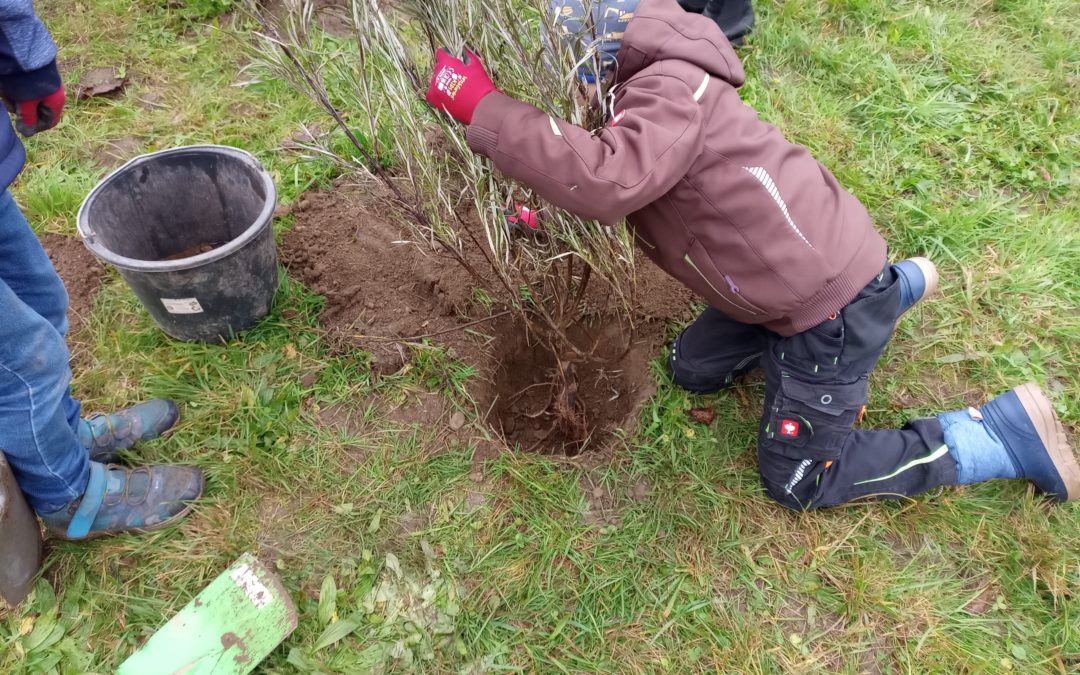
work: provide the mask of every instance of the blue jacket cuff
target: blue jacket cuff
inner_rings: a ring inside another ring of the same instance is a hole
[[[24,101],[42,98],[58,90],[63,83],[55,60],[43,67],[32,71],[13,73],[0,76],[0,88],[6,98],[17,101]]]

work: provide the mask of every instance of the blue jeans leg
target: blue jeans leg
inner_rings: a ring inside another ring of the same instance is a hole
[[[76,438],[81,407],[70,393],[69,353],[65,342],[67,294],[48,257],[9,192],[5,191],[0,196],[0,368],[0,445],[32,507],[41,512],[56,510],[82,494],[88,479],[88,452]]]
[[[21,300],[50,323],[66,339],[69,326],[67,315],[68,295],[61,280],[9,191],[4,190],[0,195],[0,236],[11,238],[7,241],[0,241],[0,278],[7,283]],[[73,425],[77,424],[81,414],[81,404],[69,394],[65,398],[66,416]],[[11,256],[17,256],[24,264],[10,264],[6,261],[17,259]]]

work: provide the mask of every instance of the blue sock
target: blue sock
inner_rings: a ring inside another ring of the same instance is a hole
[[[957,464],[958,484],[969,484],[996,478],[1017,478],[1020,474],[1002,443],[990,427],[981,420],[981,416],[975,408],[945,413],[938,416],[944,432],[944,437],[950,453]]]

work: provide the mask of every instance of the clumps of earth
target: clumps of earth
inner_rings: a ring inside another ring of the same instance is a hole
[[[75,332],[80,329],[93,306],[94,299],[105,276],[105,270],[78,238],[55,234],[43,234],[39,237],[54,267],[63,281],[69,295],[69,308],[68,313],[70,332]]]
[[[478,370],[470,391],[480,411],[489,411],[487,422],[512,445],[544,453],[576,454],[585,448],[605,447],[619,430],[630,431],[643,403],[653,394],[655,384],[648,363],[661,355],[670,323],[691,319],[692,295],[644,259],[639,263],[638,296],[630,322],[619,318],[602,283],[590,289],[584,318],[570,330],[572,339],[592,357],[575,365],[576,386],[572,394],[587,423],[587,438],[581,439],[579,430],[568,430],[552,415],[555,373],[559,360],[534,337],[518,317],[481,299],[476,280],[450,256],[432,253],[425,243],[410,242],[404,229],[388,217],[384,201],[356,187],[331,193],[308,193],[294,207],[295,225],[283,236],[282,257],[292,276],[327,298],[320,320],[332,342],[342,348],[359,348],[371,354],[373,368],[381,373],[394,372],[410,360],[420,340],[440,346]],[[484,269],[482,258],[473,267]]]

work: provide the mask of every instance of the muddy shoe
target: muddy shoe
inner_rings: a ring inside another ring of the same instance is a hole
[[[91,461],[106,463],[118,461],[119,456],[116,451],[133,447],[137,442],[156,438],[173,426],[179,420],[179,410],[175,402],[165,399],[154,399],[111,414],[96,414],[80,421],[78,438],[89,451]]]
[[[932,261],[923,257],[914,257],[896,263],[892,267],[899,281],[901,297],[899,313],[901,315],[921,300],[934,294],[938,290],[939,277],[936,267]]]
[[[51,536],[67,540],[85,540],[127,532],[145,532],[163,528],[179,520],[190,511],[193,501],[201,496],[204,484],[203,474],[198,468],[178,465],[159,465],[128,468],[91,462],[89,481],[84,495],[59,511],[39,514]]]

